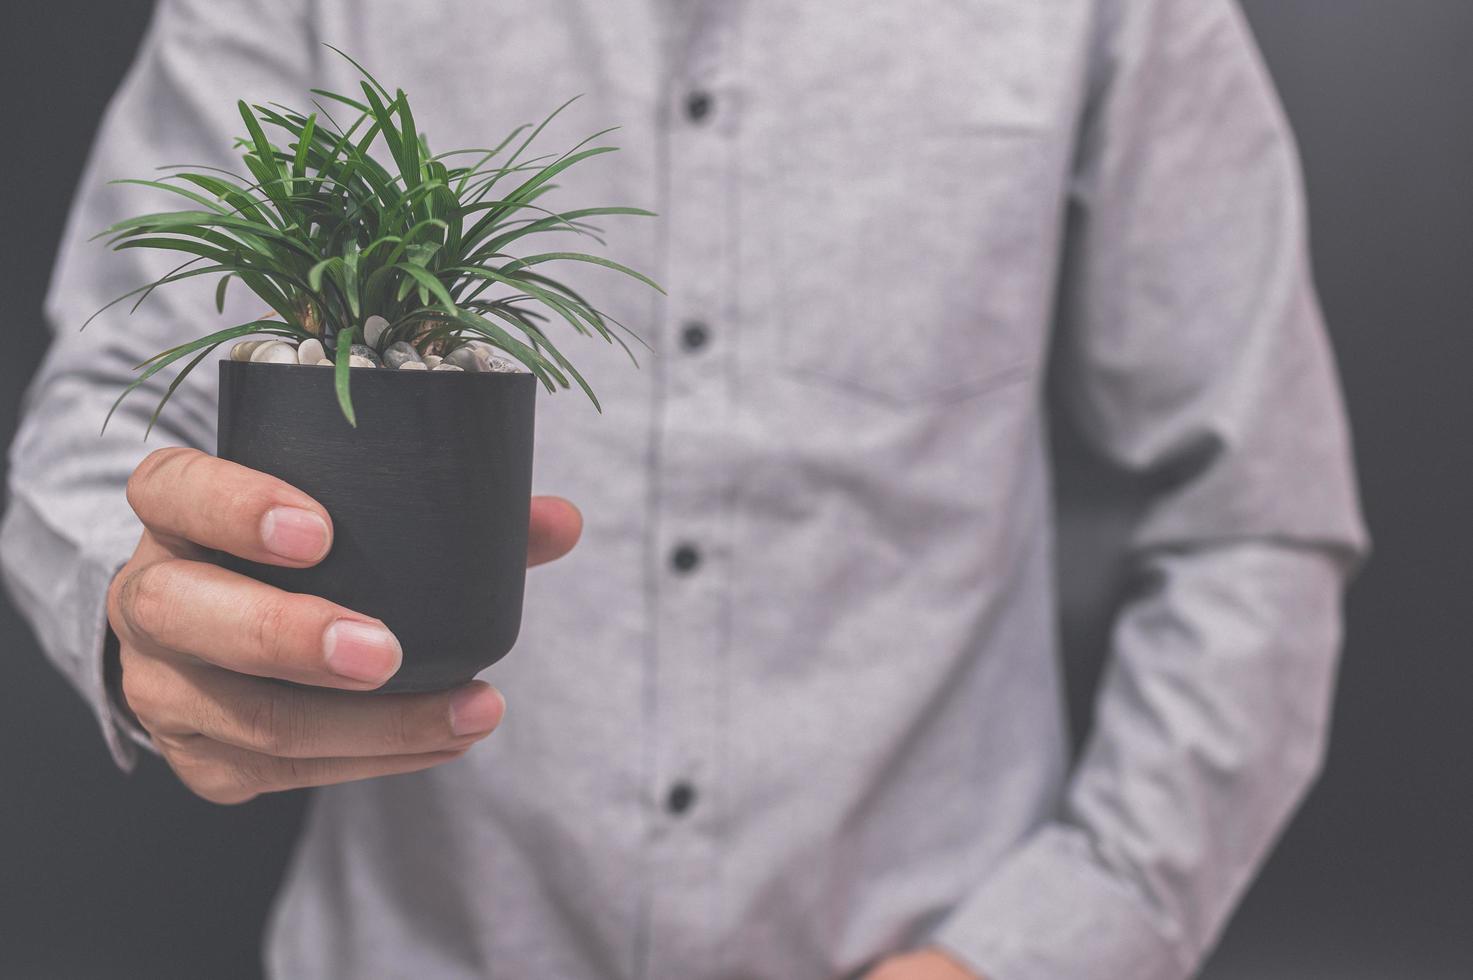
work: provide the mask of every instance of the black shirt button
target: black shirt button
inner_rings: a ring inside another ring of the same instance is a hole
[[[707,345],[709,338],[709,329],[704,323],[697,321],[692,321],[685,324],[681,332],[681,345],[688,352],[695,352],[701,350]]]
[[[675,548],[671,555],[670,560],[673,568],[680,573],[688,573],[694,570],[700,563],[700,555],[698,551],[693,545],[686,543]]]
[[[685,103],[685,110],[688,119],[693,122],[700,122],[708,116],[713,108],[713,99],[709,93],[697,90],[687,95]]]
[[[694,787],[687,782],[681,781],[674,784],[670,789],[666,798],[666,808],[669,813],[678,816],[688,811],[695,801],[696,795]]]

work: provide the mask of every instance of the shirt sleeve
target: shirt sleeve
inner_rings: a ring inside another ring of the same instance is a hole
[[[115,761],[131,769],[142,736],[110,702],[104,675],[107,587],[136,544],[141,529],[123,497],[126,480],[143,455],[164,444],[213,449],[215,428],[213,364],[203,364],[177,391],[146,444],[142,437],[171,371],[128,398],[99,436],[106,412],[142,360],[182,340],[261,314],[261,301],[238,294],[217,313],[208,276],[160,289],[130,316],[131,300],[112,307],[79,333],[86,318],[118,296],[168,272],[178,263],[144,250],[111,251],[92,236],[120,219],[149,211],[188,209],[189,202],[165,192],[107,182],[125,178],[159,179],[159,166],[187,163],[238,169],[231,145],[244,128],[235,100],[299,102],[315,51],[304,15],[284,0],[165,0],[159,5],[130,71],[105,114],[67,223],[44,308],[54,339],[24,401],[22,422],[10,451],[9,494],[0,535],[0,565],[15,606],[30,622],[44,651],[93,708]]]
[[[1060,313],[1060,390],[1090,444],[1114,464],[1138,475],[1153,491],[1130,545],[1138,586],[1117,619],[1091,734],[1053,819],[1024,841],[939,927],[934,941],[990,980],[1169,980],[1193,975],[1322,762],[1341,626],[1340,599],[1344,581],[1366,549],[1343,406],[1311,279],[1304,201],[1292,138],[1240,10],[1228,0],[1101,0],[1091,100],[1081,122]]]

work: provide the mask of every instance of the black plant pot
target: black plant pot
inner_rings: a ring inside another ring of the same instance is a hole
[[[384,621],[400,640],[404,653],[402,668],[381,691],[432,691],[462,683],[509,652],[518,635],[523,599],[530,499],[536,380],[530,374],[437,372],[353,369],[351,387],[358,427],[351,427],[338,410],[331,368],[224,361],[220,363],[218,456],[278,477],[311,495],[328,510],[334,525],[334,544],[327,558],[310,569],[287,569],[221,556],[223,566],[288,591],[315,594]]]

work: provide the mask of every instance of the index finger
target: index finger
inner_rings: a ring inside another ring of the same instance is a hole
[[[157,562],[121,573],[115,595],[123,642],[156,654],[180,654],[238,673],[288,680],[307,685],[359,691],[381,687],[402,665],[402,646],[385,624],[314,595],[289,593],[209,563],[175,558]]]
[[[332,545],[332,523],[325,509],[308,495],[277,478],[192,449],[168,448],[155,451],[142,461],[127,482],[127,499],[140,520],[157,537],[186,541],[260,563],[294,567],[307,567],[323,559]]]

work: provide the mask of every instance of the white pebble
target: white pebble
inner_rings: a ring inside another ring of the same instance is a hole
[[[234,361],[249,361],[252,353],[257,348],[268,341],[252,340],[238,341],[232,348],[230,354],[230,359]]]
[[[433,369],[437,367],[443,362],[443,358],[439,355],[429,354],[424,356],[423,361],[429,369]]]
[[[313,365],[325,358],[325,350],[320,340],[316,338],[311,338],[302,342],[297,349],[297,355],[299,363],[307,365]]]
[[[335,366],[333,361],[325,357],[317,361],[313,366],[322,366],[333,367]]]
[[[422,361],[409,361],[400,365],[397,370],[422,370],[429,370],[428,366]]]
[[[483,369],[495,373],[517,373],[523,370],[522,366],[514,360],[504,351],[483,340],[473,340],[468,343],[485,356]]]
[[[463,372],[463,368],[449,363],[441,363],[430,370],[435,371],[450,371]]]
[[[294,364],[298,363],[295,349],[291,345],[281,341],[269,341],[254,350],[250,356],[251,361],[257,363],[279,363]]]
[[[363,340],[369,345],[377,348],[380,339],[391,324],[383,317],[376,314],[367,318],[363,326]]]
[[[359,355],[351,355],[349,361],[349,366],[353,368],[372,368],[376,367],[370,359]]]

